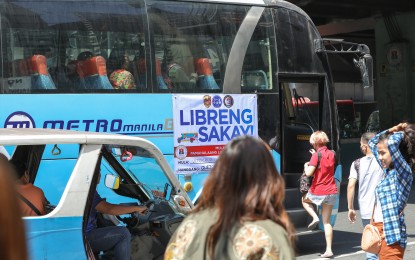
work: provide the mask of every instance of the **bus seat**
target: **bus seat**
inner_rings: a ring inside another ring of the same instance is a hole
[[[134,61],[134,65],[136,66],[136,78],[137,84],[139,88],[145,88],[144,85],[145,83],[146,85],[146,62],[145,58],[139,58]]]
[[[24,59],[20,59],[12,61],[12,71],[14,76],[22,77],[24,76],[28,76],[30,75],[27,61]]]
[[[220,89],[215,80],[213,76],[212,69],[208,58],[200,58],[196,60],[195,65],[197,71],[198,77],[198,85],[199,85],[201,89]]]
[[[165,81],[164,80],[161,69],[161,63],[160,59],[156,59],[155,66],[156,64],[156,78],[159,89],[168,89],[168,87]]]
[[[81,87],[87,89],[113,89],[113,88],[107,76],[106,69],[106,63],[104,58],[100,56],[95,56],[82,61],[78,61],[77,66],[77,72],[80,78],[81,83]]]
[[[29,73],[31,74],[31,79],[32,89],[56,89],[56,87],[48,71],[46,60],[46,57],[43,55],[34,55],[27,60],[29,69]]]

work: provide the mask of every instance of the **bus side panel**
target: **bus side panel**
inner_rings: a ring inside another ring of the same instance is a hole
[[[340,191],[340,187],[342,179],[342,165],[338,165],[335,170],[335,174],[334,174],[336,185],[338,191],[337,195],[338,194],[336,202],[334,206],[333,207],[332,212],[330,218],[330,222],[333,227],[336,222],[336,218],[338,213],[340,196],[339,197]],[[320,219],[322,219],[322,214],[321,216],[322,208],[320,205],[318,208],[318,214]],[[324,227],[322,221],[320,221],[319,225],[319,229],[324,230]]]
[[[12,95],[0,95],[0,101],[2,108],[0,112],[0,127],[9,128],[27,128],[32,127],[102,132],[134,135],[146,138],[153,142],[165,154],[173,154],[173,139],[172,98],[170,94],[130,94],[126,95],[120,94],[38,94],[32,95],[26,94]]]
[[[342,179],[342,165],[338,165],[335,170],[335,174],[334,175],[338,192],[337,194],[338,194],[337,198],[336,203],[333,207],[332,214],[330,220],[331,225],[334,226],[336,219],[339,207],[340,193],[340,187]]]
[[[56,218],[52,217],[38,218],[24,218],[29,255],[30,259],[86,259],[85,246],[84,248],[82,229],[82,216],[78,217],[62,217]]]

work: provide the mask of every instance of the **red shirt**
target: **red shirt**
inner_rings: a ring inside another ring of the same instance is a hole
[[[334,153],[325,146],[318,149],[312,156],[309,163],[309,166],[313,166],[317,167],[318,161],[318,152],[322,153],[321,154],[320,164],[318,168],[315,169],[314,173],[314,177],[312,183],[310,187],[310,192],[314,195],[324,195],[335,194],[337,193],[337,189],[334,177],[335,157]]]

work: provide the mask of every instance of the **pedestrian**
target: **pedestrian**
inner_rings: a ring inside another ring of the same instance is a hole
[[[279,175],[268,147],[262,140],[248,136],[241,136],[230,141],[224,148],[205,182],[203,191],[199,202],[193,212],[185,218],[170,240],[165,253],[165,259],[294,259],[293,244],[293,227],[284,208],[285,186],[283,178]]]
[[[15,175],[13,166],[8,161],[7,157],[0,153],[0,203],[3,208],[0,212],[0,259],[15,260],[28,260],[24,227],[18,201],[16,189],[13,180]]]
[[[324,228],[326,244],[326,249],[324,253],[320,255],[323,258],[329,258],[333,257],[332,246],[333,231],[330,221],[332,210],[337,200],[337,189],[334,177],[335,157],[334,152],[328,149],[326,145],[329,141],[328,137],[324,131],[315,131],[310,137],[310,144],[314,147],[310,151],[312,154],[310,161],[304,164],[304,173],[309,177],[314,176],[308,193],[302,198],[302,202],[303,206],[313,219],[308,227],[311,231],[318,226],[320,222],[319,218],[312,204],[319,206],[322,206],[322,220]]]
[[[381,236],[384,236],[379,254],[379,259],[403,259],[405,249],[407,242],[406,226],[404,216],[404,210],[409,196],[413,178],[415,151],[415,125],[405,123],[401,123],[393,127],[378,134],[369,141],[369,146],[378,162],[383,169],[383,176],[376,188],[376,202],[374,208],[374,224],[379,230]]]
[[[370,223],[370,219],[372,216],[373,207],[375,202],[375,189],[382,177],[382,169],[376,160],[368,145],[369,140],[376,135],[372,132],[362,134],[360,142],[360,148],[364,156],[354,161],[351,166],[347,191],[348,211],[348,218],[351,223],[355,223],[356,219],[356,213],[354,207],[354,199],[356,183],[359,183],[358,196],[358,201],[363,227]],[[366,259],[371,260],[378,259],[377,254],[367,253],[366,255]]]

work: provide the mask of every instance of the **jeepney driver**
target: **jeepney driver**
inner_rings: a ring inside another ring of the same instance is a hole
[[[136,212],[142,215],[147,209],[147,207],[142,205],[138,206],[130,206],[107,203],[104,197],[102,199],[96,190],[94,196],[92,203],[92,206],[85,231],[85,235],[94,253],[97,253],[101,251],[114,250],[114,259],[121,260],[130,260],[131,235],[128,229],[122,226],[117,226],[97,227],[97,212],[112,215],[121,215]],[[98,179],[98,184],[101,177],[100,173]]]

